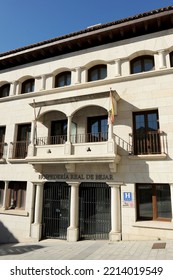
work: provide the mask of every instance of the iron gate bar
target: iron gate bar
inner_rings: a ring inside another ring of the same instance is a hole
[[[85,182],[87,183],[81,183],[79,190],[80,201],[79,202],[79,227],[80,239],[92,239],[96,240],[105,239],[109,239],[109,233],[111,229],[111,191],[109,186],[105,183],[91,183]]]
[[[44,187],[43,204],[43,217],[42,221],[43,225],[42,234],[42,238],[51,238],[66,239],[67,237],[67,229],[69,225],[69,218],[70,196],[70,186],[65,182],[47,182]]]

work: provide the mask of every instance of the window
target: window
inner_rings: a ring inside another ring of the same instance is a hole
[[[9,96],[10,88],[10,84],[6,84],[0,87],[0,98],[6,97]]]
[[[172,218],[171,202],[170,187],[168,184],[137,184],[137,212],[138,220],[171,220]]]
[[[108,117],[106,116],[99,116],[97,117],[89,117],[88,120],[88,142],[96,142],[107,141],[108,133]]]
[[[67,72],[63,72],[59,74],[55,77],[55,87],[60,87],[67,86],[71,84],[71,72],[69,71],[65,71]]]
[[[107,66],[103,64],[98,65],[94,66],[88,70],[88,81],[94,81],[102,79],[105,79],[107,76]]]
[[[8,191],[9,195],[9,204],[8,202],[9,209],[17,209],[15,208],[21,209],[25,209],[26,191],[26,182],[17,182],[14,181],[9,183]]]
[[[29,79],[25,81],[22,83],[22,89],[21,93],[25,93],[34,92],[35,82],[35,80],[33,79]]]
[[[173,66],[173,52],[171,52],[170,55],[170,64],[172,68]]]
[[[67,142],[67,120],[61,120],[57,121],[52,121],[51,124],[51,144],[63,144],[66,140]]]
[[[1,127],[0,128],[0,160],[2,158],[4,151],[4,147],[5,143],[4,142],[5,136],[5,132],[6,128],[3,126]]]
[[[4,187],[5,183],[1,181],[0,182],[0,207],[4,206],[3,205],[4,189]]]
[[[143,72],[150,71],[154,69],[154,60],[153,56],[141,56],[136,58],[131,61],[131,74],[133,74]]]
[[[134,152],[136,155],[143,154],[160,154],[161,152],[161,146],[159,128],[158,111],[156,110],[152,110],[154,111],[136,112],[133,115],[134,133],[133,137],[134,147]]]

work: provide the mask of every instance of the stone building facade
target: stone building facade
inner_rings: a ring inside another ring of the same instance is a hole
[[[171,239],[173,235],[173,82],[173,8],[172,6],[117,21],[89,27],[81,31],[0,54],[0,242],[39,240],[46,238],[56,238],[74,241],[85,239],[108,239],[114,241],[120,240]]]

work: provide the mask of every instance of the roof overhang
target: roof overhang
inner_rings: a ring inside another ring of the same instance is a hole
[[[52,39],[28,46],[24,47],[4,53],[0,53],[0,70],[18,66],[24,64],[30,63],[60,55],[82,50],[97,46],[114,42],[143,35],[165,30],[168,29],[173,28],[173,6],[160,9],[149,12],[120,20],[104,24],[97,25],[80,31]]]

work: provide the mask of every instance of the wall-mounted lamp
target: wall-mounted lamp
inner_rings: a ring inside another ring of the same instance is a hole
[[[51,153],[51,150],[49,149],[48,148],[47,153]]]
[[[89,146],[87,149],[87,152],[91,152],[91,148]]]

